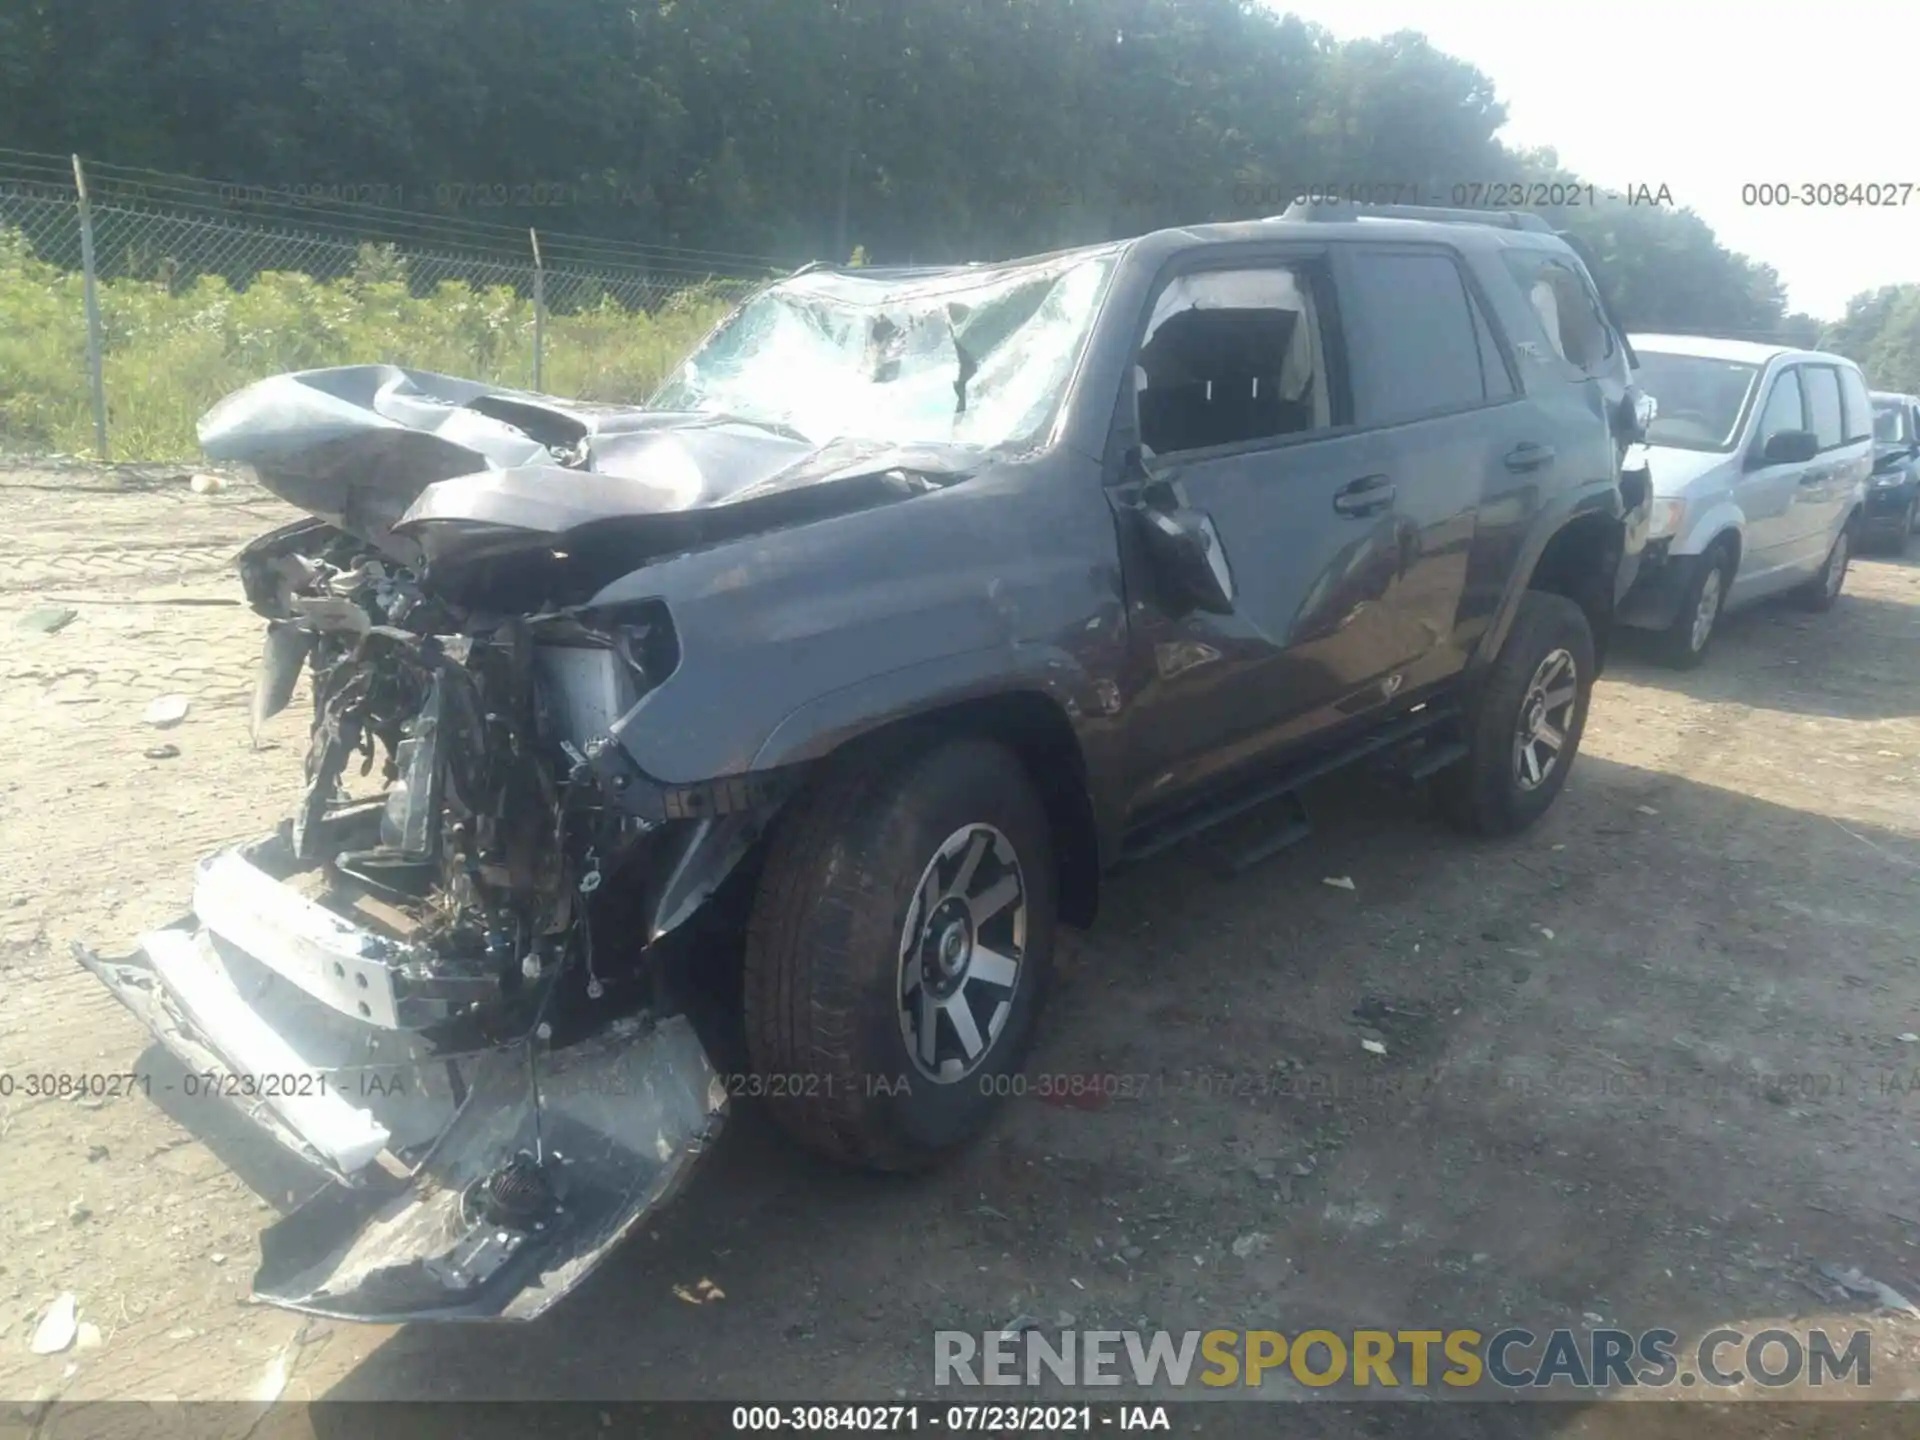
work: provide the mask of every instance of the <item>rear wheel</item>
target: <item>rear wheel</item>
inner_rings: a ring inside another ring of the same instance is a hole
[[[1024,1054],[1047,978],[1054,934],[1055,870],[1048,820],[1019,760],[1001,746],[978,739],[932,740],[929,744],[852,757],[835,766],[778,824],[748,926],[743,1007],[755,1085],[779,1123],[803,1143],[834,1158],[878,1169],[910,1169],[937,1159],[983,1126]]]
[[[1530,591],[1465,723],[1469,756],[1435,778],[1435,795],[1443,814],[1458,827],[1487,837],[1515,833],[1532,824],[1550,806],[1567,779],[1583,731],[1595,670],[1593,637],[1583,610],[1566,596]]]
[[[1662,662],[1673,668],[1690,669],[1702,663],[1719,621],[1734,571],[1733,555],[1725,543],[1716,543],[1704,553],[1692,579],[1686,588],[1674,622],[1657,636],[1657,653]]]
[[[1792,594],[1802,608],[1818,612],[1832,609],[1842,592],[1852,556],[1853,525],[1850,520],[1840,531],[1820,572]]]

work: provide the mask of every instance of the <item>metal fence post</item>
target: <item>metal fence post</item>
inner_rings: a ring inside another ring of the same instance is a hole
[[[534,266],[533,289],[534,321],[532,378],[532,388],[536,393],[542,390],[543,345],[544,333],[544,272],[537,233],[531,226],[529,232]]]
[[[84,302],[88,331],[87,355],[97,455],[100,460],[109,459],[106,404],[104,392],[101,321],[97,295],[95,257],[88,192],[82,163],[78,154],[71,156],[77,194],[82,256]]]

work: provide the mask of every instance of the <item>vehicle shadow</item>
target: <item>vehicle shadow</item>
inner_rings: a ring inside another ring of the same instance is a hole
[[[1906,672],[1888,673],[1885,656],[1905,644],[1920,652],[1920,608],[1873,596],[1844,594],[1830,613],[1803,612],[1784,602],[1764,602],[1723,616],[1707,657],[1697,669],[1677,672],[1652,658],[1651,636],[1622,627],[1609,664],[1609,678],[1672,691],[1703,702],[1736,704],[1799,714],[1858,720],[1882,720],[1920,713],[1920,696]]]
[[[932,1332],[997,1329],[1017,1312],[1108,1328],[1323,1327],[1525,1324],[1539,1330],[1591,1320],[1692,1333],[1746,1316],[1806,1313],[1809,1256],[1900,1279],[1907,1234],[1872,1197],[1897,1194],[1910,1113],[1853,1095],[1777,1092],[1754,1078],[1779,1072],[1857,1076],[1913,1057],[1887,1034],[1886,1014],[1911,1012],[1920,841],[1688,780],[1585,756],[1553,812],[1518,841],[1468,845],[1441,829],[1419,797],[1387,795],[1350,776],[1315,792],[1323,819],[1314,840],[1228,882],[1187,851],[1114,881],[1101,922],[1067,952],[1033,1069],[1160,1076],[1161,1085],[1135,1104],[1010,1103],[984,1141],[937,1172],[912,1178],[851,1175],[801,1153],[746,1105],[688,1192],[547,1317],[528,1325],[400,1328],[311,1410],[318,1434],[521,1434],[572,1419],[602,1427],[595,1404],[676,1399],[1033,1400],[1023,1392],[932,1389]],[[1717,1434],[1709,1406],[1289,1405],[1288,1433],[1392,1437]],[[1266,1075],[1281,1061],[1329,1084],[1317,1102],[1246,1104],[1166,1080],[1201,1067]],[[346,1401],[593,1401],[548,1412],[525,1406],[428,1412]],[[1224,1406],[1203,1433],[1272,1433],[1273,1412],[1257,1403]],[[1910,1434],[1910,1418],[1848,1405],[1849,1435]],[[1305,1156],[1282,1201],[1248,1158]],[[1132,1258],[1114,1252],[1120,1210],[1150,1218]],[[1384,1060],[1354,1042],[1357,1009],[1384,1027]],[[1594,1071],[1644,1079],[1623,1093],[1575,1083]],[[703,1305],[679,1295],[706,1277],[727,1293]],[[1228,1256],[1222,1240],[1256,1230],[1265,1243]],[[1823,1406],[1792,1433],[1820,1433]]]

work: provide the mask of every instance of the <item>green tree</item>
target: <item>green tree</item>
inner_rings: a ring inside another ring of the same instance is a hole
[[[1276,214],[1295,192],[1318,186],[1414,186],[1446,198],[1456,183],[1526,176],[1576,181],[1549,151],[1511,153],[1495,139],[1505,112],[1488,77],[1413,32],[1351,42],[1247,0],[526,0],[12,0],[0,10],[0,135],[23,148],[267,186],[346,186],[438,215],[733,254],[844,258],[858,244],[879,264],[1009,256],[1181,224]],[[1603,202],[1553,216],[1594,245],[1611,298],[1632,326],[1787,338],[1808,333],[1805,317],[1790,326],[1777,274],[1724,248],[1696,214]]]
[[[1920,395],[1920,283],[1882,287],[1851,298],[1843,316],[1822,337],[1823,346],[1850,357],[1863,368],[1873,388]]]

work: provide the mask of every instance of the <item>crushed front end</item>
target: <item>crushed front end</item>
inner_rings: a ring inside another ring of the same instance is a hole
[[[655,956],[747,851],[767,808],[752,803],[725,815],[649,815],[592,759],[608,729],[677,661],[669,625],[658,611],[602,616],[561,609],[502,616],[432,597],[408,565],[320,519],[276,530],[241,554],[241,580],[268,627],[253,718],[256,728],[290,703],[303,672],[310,676],[313,718],[303,797],[276,834],[204,859],[194,879],[193,913],[120,958],[78,957],[194,1076],[193,1092],[229,1096],[266,1132],[334,1181],[265,1232],[255,1294],[290,1308],[353,1319],[532,1318],[564,1293],[683,1180],[724,1119],[725,1091]]]

